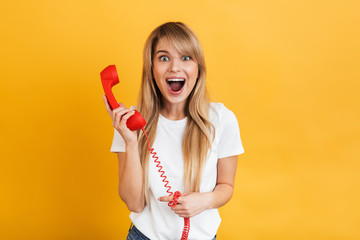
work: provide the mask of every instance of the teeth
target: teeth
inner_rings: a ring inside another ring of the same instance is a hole
[[[174,81],[175,82],[184,81],[184,79],[167,79],[167,81]]]

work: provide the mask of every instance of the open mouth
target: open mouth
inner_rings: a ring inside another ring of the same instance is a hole
[[[168,79],[167,80],[168,88],[172,94],[177,94],[181,93],[185,84],[185,79],[183,78],[170,78]]]

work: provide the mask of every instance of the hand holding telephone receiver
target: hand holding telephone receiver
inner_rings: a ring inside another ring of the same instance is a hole
[[[106,96],[108,101],[109,102],[112,109],[113,110],[119,107],[120,106],[116,100],[111,90],[111,88],[115,85],[119,83],[119,80],[117,72],[115,65],[110,65],[107,67],[100,73],[102,85]],[[128,128],[132,131],[141,129],[146,125],[146,121],[145,120],[139,112],[135,110],[135,113],[128,119],[126,123]]]
[[[128,128],[133,131],[136,130],[142,130],[147,139],[148,149],[153,156],[152,157],[157,165],[158,171],[163,179],[164,185],[167,189],[167,193],[169,193],[169,196],[173,196],[173,200],[167,204],[171,207],[176,206],[178,198],[182,195],[179,191],[173,193],[170,186],[168,186],[169,182],[166,177],[162,166],[156,155],[156,153],[153,148],[150,147],[149,139],[146,133],[144,128],[146,124],[145,120],[139,112],[135,110],[135,114],[128,119],[126,123]],[[112,110],[117,108],[120,106],[116,100],[111,90],[113,86],[119,83],[119,80],[115,65],[109,65],[100,73],[102,85],[106,96]],[[190,218],[184,218],[184,228],[182,234],[181,240],[187,240],[190,228]]]

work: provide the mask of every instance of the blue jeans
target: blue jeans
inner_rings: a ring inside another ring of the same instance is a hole
[[[131,224],[128,235],[127,236],[126,240],[151,240],[148,238],[138,230],[135,226],[136,225]],[[215,237],[211,240],[216,240],[216,234]],[[179,237],[181,237],[180,235]]]
[[[139,231],[135,226],[136,225],[131,224],[130,229],[129,227],[129,232],[127,236],[126,240],[151,240],[148,238]]]

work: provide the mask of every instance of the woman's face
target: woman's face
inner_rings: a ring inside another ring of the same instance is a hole
[[[167,106],[174,104],[181,106],[181,105],[185,106],[186,101],[196,82],[198,77],[198,63],[189,56],[181,55],[169,41],[165,38],[161,38],[158,42],[154,53],[153,62],[153,72],[156,83],[162,94],[164,102]]]

